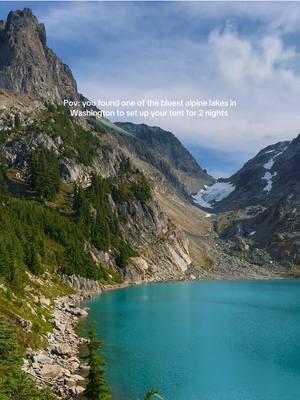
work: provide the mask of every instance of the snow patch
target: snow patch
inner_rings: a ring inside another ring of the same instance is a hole
[[[271,157],[269,161],[264,164],[263,167],[269,172],[266,172],[263,177],[262,175],[262,180],[266,180],[266,184],[263,190],[269,193],[272,189],[272,184],[273,184],[272,180],[277,174],[277,172],[274,172],[273,174],[270,172],[269,171],[273,168],[275,161],[273,160],[285,152],[288,147],[289,146],[285,146],[283,150],[279,152],[272,157]],[[270,153],[272,153],[276,150],[270,150],[266,152],[265,153],[265,154]]]
[[[273,150],[266,151],[264,154],[272,153],[275,152],[275,149],[271,149]]]
[[[263,190],[268,192],[269,193],[271,191],[273,182],[272,183],[273,176],[274,178],[277,174],[277,172],[274,172],[272,175],[270,172],[266,172],[264,176],[261,178],[267,182],[266,185],[263,189]]]
[[[275,162],[274,159],[276,158],[285,152],[288,147],[289,146],[285,146],[285,148],[281,151],[274,155],[268,162],[263,165],[263,166],[265,169],[270,170],[273,166]],[[276,150],[270,150],[266,152],[263,154],[272,153]]]
[[[212,206],[202,198],[202,193],[200,192],[204,189],[200,190],[197,194],[192,196],[195,203],[196,203],[202,207],[207,208],[212,208]]]
[[[270,160],[262,166],[264,167],[264,168],[268,170],[269,170],[273,167],[274,163],[274,160],[272,159]]]
[[[212,203],[214,202],[218,202],[226,198],[231,193],[235,190],[235,186],[233,184],[226,182],[217,182],[210,186],[204,186],[204,189],[201,189],[197,194],[193,196],[194,201],[201,206],[207,208],[212,208]]]
[[[278,153],[273,157],[275,158],[282,154],[287,150],[288,146],[284,146],[286,147],[280,152]]]

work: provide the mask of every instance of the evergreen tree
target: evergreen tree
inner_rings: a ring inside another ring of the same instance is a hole
[[[0,321],[0,400],[54,400],[57,398],[48,390],[40,390],[28,375],[24,372],[21,369],[23,362],[22,354],[16,339],[16,335],[2,318]]]
[[[28,267],[33,274],[36,275],[41,275],[44,271],[40,258],[34,246],[31,246],[28,251],[27,262]]]
[[[75,273],[87,278],[98,279],[106,278],[104,267],[95,263],[86,246],[89,239],[77,224],[69,218],[63,216],[56,210],[47,208],[35,202],[27,201],[4,196],[0,194],[0,279],[4,280],[15,289],[23,287],[26,268],[35,274],[43,274],[43,264],[56,268],[60,264],[62,273],[71,274]]]
[[[32,190],[36,191],[37,195],[42,198],[49,200],[54,200],[55,197],[60,188],[60,178],[57,159],[53,151],[43,147],[40,147],[32,152],[29,171],[30,175],[30,182]]]
[[[90,229],[92,222],[91,213],[90,209],[91,209],[88,199],[85,193],[85,190],[79,186],[75,188],[73,204],[73,209],[75,213],[75,219],[83,233],[88,236],[90,235]]]
[[[131,163],[129,157],[123,157],[120,163],[119,170],[120,175],[131,173],[132,171]]]
[[[155,397],[161,400],[163,400],[163,398],[161,397],[156,389],[153,388],[149,391],[148,391],[145,397],[145,400],[150,400],[154,398]]]
[[[125,241],[121,241],[118,246],[119,252],[118,256],[116,257],[116,261],[117,265],[121,268],[125,268],[127,266],[130,257],[133,257],[138,255],[138,253],[133,249],[132,248],[129,243]]]
[[[144,204],[152,197],[151,193],[151,189],[149,184],[145,176],[141,174],[139,180],[134,184],[132,189],[135,196],[142,204]]]
[[[110,389],[109,389],[105,380],[105,372],[104,368],[105,364],[103,358],[99,354],[101,347],[100,343],[96,337],[95,329],[91,329],[89,333],[88,354],[88,362],[90,369],[87,378],[87,382],[86,389],[84,393],[86,398],[89,400],[111,400]]]
[[[0,184],[3,184],[5,182],[6,174],[5,170],[1,168],[0,169]]]
[[[109,225],[105,216],[100,216],[98,211],[95,223],[94,224],[92,234],[92,240],[94,245],[100,250],[106,251],[109,249],[111,242],[111,234],[110,230]]]
[[[14,122],[15,128],[19,129],[18,128],[20,127],[21,123],[19,114],[16,114],[15,117]]]

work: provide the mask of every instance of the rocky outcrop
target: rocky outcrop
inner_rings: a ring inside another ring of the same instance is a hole
[[[65,283],[69,285],[72,288],[77,291],[82,291],[94,293],[101,293],[102,289],[102,285],[97,281],[90,279],[89,279],[74,275],[63,275],[63,279]]]
[[[26,8],[24,10],[13,11],[9,13],[6,23],[2,23],[0,28],[0,87],[4,89],[27,94],[37,99],[61,103],[64,98],[73,99],[79,99],[76,82],[69,67],[61,62],[54,52],[46,46],[46,33],[44,25],[40,24],[30,9]]]
[[[137,283],[159,281],[168,281],[184,279],[187,276],[186,273],[192,262],[189,254],[188,241],[181,231],[173,226],[169,232],[165,235],[157,238],[152,242],[148,243],[142,250],[140,256],[132,258],[125,271],[125,281]]]
[[[253,216],[245,218],[238,218],[230,223],[222,233],[222,237],[235,243],[235,249],[243,254],[244,250],[241,246],[242,242],[247,248],[247,256],[258,263],[263,264],[276,261],[288,269],[299,266],[300,262],[300,203],[298,195],[294,194],[290,194],[283,197],[271,206]]]
[[[89,180],[89,175],[88,173],[83,166],[71,159],[64,157],[62,157],[59,161],[59,168],[61,177],[63,178],[65,182],[69,183],[76,182],[88,182]]]
[[[188,246],[188,240],[180,229],[162,212],[154,192],[152,198],[143,204],[139,201],[134,201],[126,202],[120,205],[114,205],[120,216],[120,221],[123,235],[139,253],[139,257],[134,258],[130,264],[126,269],[124,276],[126,280],[131,282],[182,279],[191,262]],[[122,220],[122,215],[126,215],[126,221]]]

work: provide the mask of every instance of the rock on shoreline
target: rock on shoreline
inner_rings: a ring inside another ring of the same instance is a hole
[[[81,309],[78,304],[85,299],[90,298],[92,294],[96,294],[101,292],[100,287],[97,292],[83,292],[76,294],[55,299],[55,307],[52,320],[50,321],[53,325],[53,331],[46,336],[48,346],[47,350],[33,351],[28,350],[27,357],[24,361],[23,370],[31,375],[39,387],[50,386],[54,394],[63,399],[72,399],[84,391],[84,383],[85,379],[80,375],[80,370],[88,369],[88,366],[80,361],[79,356],[79,348],[82,343],[87,342],[87,339],[81,338],[75,333],[75,329],[79,321],[79,319],[88,315],[87,309]]]

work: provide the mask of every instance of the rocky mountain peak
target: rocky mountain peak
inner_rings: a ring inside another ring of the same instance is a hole
[[[53,51],[46,46],[46,33],[45,26],[38,21],[29,8],[23,10],[11,11],[8,16],[6,22],[0,21],[0,88],[9,90],[26,94],[40,100],[61,103],[64,98],[76,99],[80,96],[77,91],[77,86],[70,69],[67,65],[63,64]]]
[[[6,32],[10,35],[10,39],[14,39],[16,43],[23,39],[23,43],[26,44],[27,37],[29,33],[38,36],[37,39],[40,40],[43,46],[46,46],[46,32],[44,24],[40,24],[37,19],[33,14],[31,9],[25,7],[24,10],[11,11],[8,15],[5,27]]]

